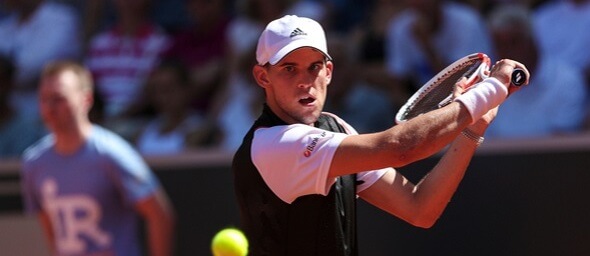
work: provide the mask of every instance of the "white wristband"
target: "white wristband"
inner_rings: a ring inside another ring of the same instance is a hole
[[[460,102],[466,106],[472,118],[472,124],[478,120],[490,110],[501,104],[506,98],[508,94],[508,89],[498,79],[490,77],[485,79],[481,82],[474,85],[469,90],[458,97],[454,100]]]

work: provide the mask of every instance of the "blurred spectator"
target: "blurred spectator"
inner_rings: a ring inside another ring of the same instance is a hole
[[[233,18],[228,27],[229,57],[229,70],[225,101],[219,116],[219,121],[223,135],[222,148],[232,151],[238,148],[244,136],[262,108],[263,92],[254,81],[252,75],[252,67],[255,63],[254,55],[257,43],[258,37],[263,30],[267,23],[286,14],[292,14],[313,19],[320,21],[324,20],[326,14],[323,5],[310,0],[237,0],[237,16]]]
[[[333,112],[347,120],[360,132],[368,133],[387,129],[393,125],[393,118],[382,118],[387,116],[392,117],[401,104],[407,99],[408,93],[394,86],[394,82],[386,69],[385,62],[385,36],[387,25],[403,7],[399,2],[391,0],[378,0],[370,2],[366,15],[362,16],[367,18],[355,26],[348,35],[338,36],[332,32],[328,32],[328,42],[331,56],[338,61],[338,72],[334,73],[331,83],[330,92],[334,96],[328,98],[325,107],[326,111]],[[365,109],[359,112],[358,109]]]
[[[579,69],[540,50],[534,34],[528,10],[525,6],[517,5],[502,6],[490,13],[489,24],[495,46],[495,53],[498,59],[508,58],[517,60],[527,66],[531,74],[530,82],[517,93],[510,96],[499,108],[500,113],[487,130],[486,136],[491,137],[513,138],[518,137],[536,137],[575,132],[580,130],[585,112],[585,100],[587,96],[587,90],[582,74]]]
[[[339,72],[334,72],[330,84],[330,91],[331,97],[328,98],[325,104],[324,110],[335,114],[343,118],[346,118],[348,123],[355,126],[355,129],[360,132],[376,132],[391,127],[394,123],[395,109],[387,92],[377,86],[358,79],[356,76],[356,65],[354,64],[353,57],[347,49],[347,44],[349,41],[344,37],[340,37],[332,34],[327,37],[329,53],[334,60],[338,60],[338,68]]]
[[[104,116],[107,127],[118,120],[117,118],[128,114],[129,108],[139,100],[146,79],[149,73],[157,64],[164,50],[168,47],[169,41],[168,37],[158,25],[150,21],[148,16],[150,4],[150,0],[136,0],[132,1],[122,0],[113,0],[117,13],[117,19],[114,26],[92,38],[86,58],[86,64],[92,72],[96,83],[97,97],[104,102]],[[119,132],[127,133],[124,128],[110,127]]]
[[[110,131],[90,122],[88,112],[92,104],[93,85],[90,72],[78,63],[61,61],[48,64],[42,75],[39,90],[40,112],[45,125],[51,133],[26,150],[23,156],[22,171],[22,194],[26,212],[38,218],[49,243],[50,255],[115,255],[138,256],[143,254],[141,230],[145,230],[148,255],[172,255],[174,223],[173,211],[164,190],[154,174],[138,153],[124,140]],[[140,229],[141,224],[145,224],[145,229]]]
[[[13,106],[9,104],[9,99],[13,84],[15,69],[11,61],[0,54],[0,158],[13,157],[19,157],[23,151],[41,137],[45,132],[38,118],[22,114],[15,110]]]
[[[8,16],[9,14],[7,10],[6,9],[6,8],[2,2],[0,2],[0,20],[1,20]]]
[[[153,71],[149,77],[146,85],[147,97],[155,112],[155,118],[151,119],[143,128],[140,132],[136,140],[136,145],[141,154],[152,155],[173,154],[182,152],[190,148],[199,147],[204,147],[213,143],[214,136],[211,131],[204,127],[204,117],[190,108],[191,93],[189,74],[184,65],[177,62],[165,61]]]
[[[549,1],[555,1],[553,0],[487,0],[483,1],[479,0],[455,0],[463,3],[470,5],[479,12],[486,17],[490,15],[488,14],[497,6],[508,4],[519,4],[525,6],[530,9],[535,8]]]
[[[83,14],[83,36],[85,45],[98,33],[103,31],[113,26],[117,21],[117,11],[113,0],[51,0],[67,3],[74,7],[79,13]],[[167,34],[175,33],[182,28],[189,24],[189,19],[185,4],[186,0],[150,0],[151,3],[149,8],[148,15],[154,23],[158,24]]]
[[[590,43],[590,34],[587,29],[590,28],[590,1],[586,0],[562,0],[558,1],[550,1],[536,9],[534,16],[534,24],[541,48],[544,52],[562,59],[582,69],[585,74],[586,83],[590,83],[590,51],[587,50]]]
[[[366,0],[362,1],[350,0],[322,0],[326,9],[325,19],[322,23],[326,31],[333,33],[346,34],[352,30],[360,23],[368,19],[367,15],[373,15],[370,11],[377,1],[378,2],[381,0]],[[394,0],[393,2],[398,2],[398,0]]]
[[[104,26],[106,19],[104,19],[105,11],[103,10],[109,1],[101,0],[45,0],[50,2],[59,3],[68,6],[71,10],[77,14],[80,24],[78,25],[80,30],[78,34],[80,38],[80,49],[81,53],[80,56],[84,56],[84,52],[90,36],[95,34],[101,26]],[[1,10],[1,3],[0,8]]]
[[[326,5],[323,1],[313,0],[281,0],[288,3],[287,8],[284,13],[286,15],[290,14],[292,15],[296,15],[300,17],[306,17],[314,19],[319,22],[323,24],[328,23],[328,11]]]
[[[107,28],[107,20],[106,15],[107,3],[112,1],[98,0],[76,0],[75,6],[78,8],[78,12],[83,14],[82,36],[84,56],[87,54],[88,49],[88,45],[93,37],[98,33],[102,31]]]
[[[218,116],[224,104],[226,85],[227,85],[228,55],[227,29],[230,21],[230,16],[227,10],[227,0],[188,0],[186,9],[192,20],[191,25],[174,36],[171,48],[165,53],[165,57],[178,60],[189,69],[191,90],[186,92],[192,94],[191,103],[198,112],[206,117],[207,123],[211,128],[217,127]]]
[[[25,114],[38,115],[38,109],[36,89],[38,82],[38,77],[43,65],[49,61],[60,59],[79,59],[81,49],[79,31],[79,18],[75,11],[67,6],[56,2],[40,0],[3,0],[4,7],[9,11],[9,16],[0,21],[0,54],[9,56],[16,67],[16,73],[11,101],[15,108]]]
[[[186,3],[191,0],[152,0],[151,16],[156,23],[163,27],[168,34],[172,34],[177,32],[188,24],[190,24],[190,16],[189,12],[186,7]]]
[[[489,53],[491,49],[491,42],[482,15],[469,6],[449,1],[431,0],[414,0],[406,2],[407,7],[389,26],[386,46],[388,70],[402,83],[412,85],[414,90],[426,82],[437,73],[449,64],[462,57],[475,52]]]

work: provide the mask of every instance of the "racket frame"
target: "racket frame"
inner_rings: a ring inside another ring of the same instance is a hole
[[[460,68],[466,64],[477,60],[481,60],[480,65],[473,67],[476,69],[467,79],[466,89],[476,83],[486,78],[488,74],[491,63],[490,57],[483,53],[473,53],[458,60],[449,65],[433,77],[416,91],[397,112],[395,119],[396,123],[398,124],[408,121],[405,117],[410,108],[412,108],[429,94],[436,87],[442,83],[438,82],[455,73],[453,70]],[[445,99],[438,103],[439,108],[443,107],[451,103],[453,99],[453,92],[452,90]]]

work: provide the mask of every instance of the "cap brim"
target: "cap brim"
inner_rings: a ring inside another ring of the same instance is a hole
[[[325,51],[313,46],[312,47],[313,43],[308,40],[304,39],[300,39],[298,40],[292,41],[292,42],[281,49],[274,55],[270,58],[268,62],[272,65],[276,64],[286,56],[293,51],[297,49],[305,47],[309,47],[317,50],[320,52],[329,59],[331,60],[331,59],[330,55],[326,52]]]

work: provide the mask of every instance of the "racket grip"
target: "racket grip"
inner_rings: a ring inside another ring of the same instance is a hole
[[[523,69],[517,68],[515,69],[514,69],[511,75],[511,85],[518,86],[520,86],[524,84],[527,80],[526,72]]]

